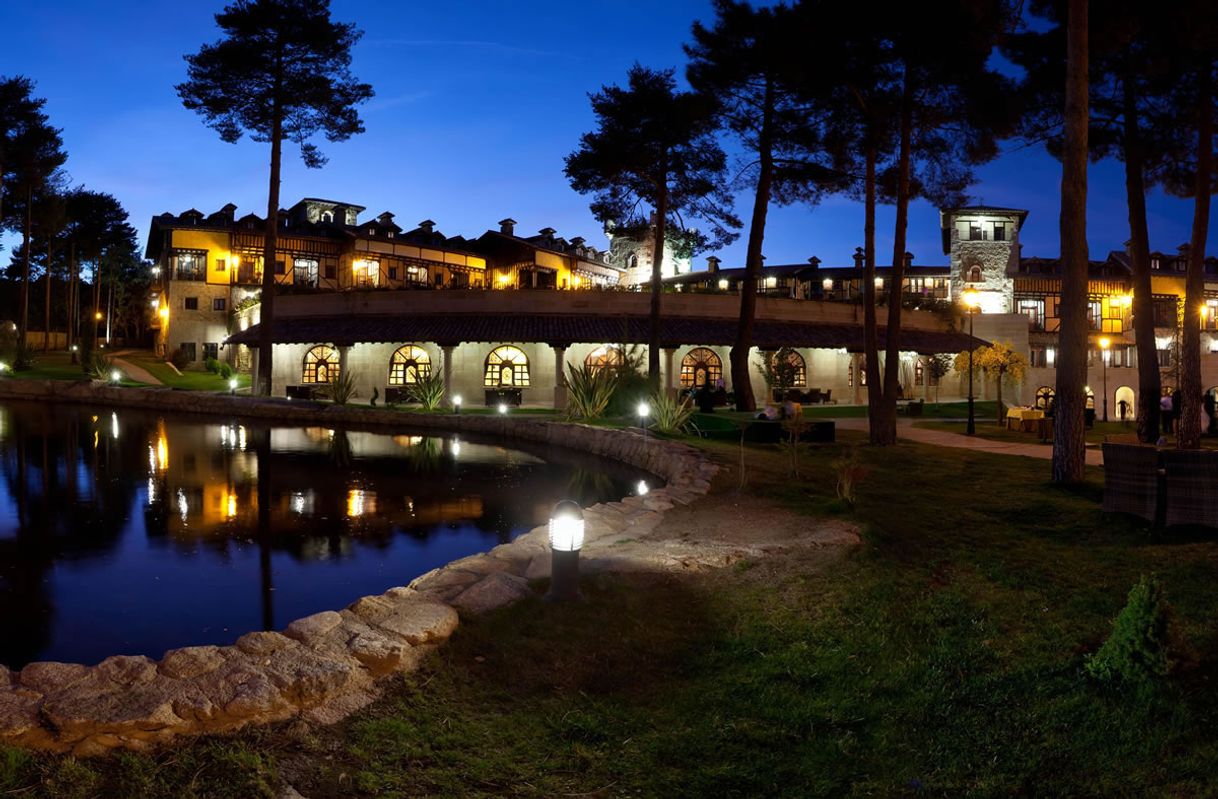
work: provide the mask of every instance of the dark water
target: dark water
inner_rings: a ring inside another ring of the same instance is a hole
[[[514,443],[509,447],[478,439],[271,426],[198,417],[170,417],[139,411],[9,403],[0,406],[0,663],[16,668],[35,659],[92,663],[112,654],[160,655],[167,649],[189,645],[230,643],[248,630],[279,629],[300,616],[342,607],[364,594],[378,593],[461,556],[491,548],[545,522],[555,501],[569,497],[585,505],[634,493],[640,480],[658,481],[634,469],[571,451]]]

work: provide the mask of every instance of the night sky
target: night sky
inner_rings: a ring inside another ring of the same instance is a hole
[[[631,63],[683,69],[682,47],[693,19],[711,17],[707,0],[584,2],[385,2],[333,0],[335,19],[356,22],[366,33],[354,52],[353,72],[378,93],[361,111],[368,132],[338,145],[321,142],[330,162],[321,170],[305,169],[293,147],[285,149],[283,206],[309,195],[368,206],[361,220],[389,209],[405,229],[428,217],[446,234],[474,237],[510,215],[524,236],[546,226],[604,247],[605,241],[583,198],[570,189],[562,172],[563,159],[593,122],[585,94],[607,83],[621,82]],[[185,77],[182,56],[219,37],[212,18],[222,2],[60,0],[53,3],[4,3],[0,8],[0,75],[26,74],[35,81],[54,125],[63,129],[72,181],[114,194],[125,205],[143,241],[152,215],[195,207],[207,214],[232,201],[241,213],[265,213],[267,146],[246,140],[228,145],[178,102],[173,87]],[[971,200],[1031,210],[1022,238],[1025,255],[1056,256],[1060,166],[1041,150],[1010,142],[1001,158],[978,171]],[[862,238],[862,205],[835,197],[818,205],[772,209],[765,247],[768,264],[800,262],[815,254],[828,266],[846,265]],[[1091,167],[1088,234],[1093,258],[1099,258],[1128,239],[1121,165],[1106,161]],[[1193,204],[1154,193],[1149,199],[1151,247],[1169,252],[1188,239]],[[936,209],[920,201],[911,207],[909,246],[917,263],[943,264]],[[881,264],[891,258],[891,208],[881,208],[877,246]],[[721,254],[727,266],[743,263],[744,237]],[[1218,251],[1218,221],[1211,222],[1209,251]],[[740,213],[747,219],[748,198],[741,195]]]

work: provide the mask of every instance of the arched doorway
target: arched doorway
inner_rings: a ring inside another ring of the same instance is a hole
[[[524,352],[517,347],[508,345],[493,349],[485,361],[484,386],[488,388],[513,388],[528,387],[530,383],[528,359]]]
[[[1055,391],[1053,387],[1047,386],[1041,386],[1036,390],[1035,399],[1035,407],[1043,411],[1049,409],[1055,397]]]
[[[1132,421],[1136,416],[1136,395],[1131,386],[1120,386],[1116,391],[1114,396],[1115,402],[1116,418],[1120,421]]]
[[[625,357],[621,348],[616,346],[602,345],[588,354],[585,359],[584,364],[586,368],[592,371],[599,371],[603,369],[614,370],[622,367],[625,363]]]
[[[722,359],[709,348],[695,348],[685,355],[681,361],[680,382],[682,388],[699,388],[707,386],[716,387],[722,378]]]
[[[388,381],[388,386],[407,386],[429,379],[431,374],[430,358],[426,351],[416,345],[405,345],[394,352],[391,359]]]
[[[338,377],[340,369],[339,357],[337,351],[329,345],[318,345],[309,349],[306,353],[303,361],[302,376],[302,383],[309,384],[322,384],[329,383]]]

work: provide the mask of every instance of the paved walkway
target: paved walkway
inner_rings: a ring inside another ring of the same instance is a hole
[[[163,385],[163,383],[150,372],[142,367],[120,357],[132,351],[130,350],[123,350],[112,354],[111,359],[116,368],[123,372],[129,379],[150,385]]]
[[[1052,447],[1044,444],[1007,442],[937,430],[915,427],[912,419],[898,418],[898,438],[938,446],[968,449],[998,454],[1051,459]],[[868,419],[857,418],[839,418],[835,420],[838,429],[868,432]],[[1102,465],[1102,451],[1097,447],[1088,447],[1086,451],[1086,464],[1098,466]]]

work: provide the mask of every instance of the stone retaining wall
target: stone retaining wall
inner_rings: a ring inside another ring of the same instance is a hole
[[[532,595],[531,580],[549,577],[548,535],[544,525],[488,552],[463,558],[377,596],[362,597],[344,610],[323,612],[291,622],[283,632],[250,632],[231,646],[199,646],[170,650],[157,662],[143,656],[111,656],[96,666],[50,662],[31,663],[16,673],[0,665],[0,742],[80,755],[94,755],[116,747],[142,749],[179,735],[236,730],[248,724],[282,720],[300,715],[319,722],[334,722],[374,700],[382,676],[414,670],[425,655],[453,634],[461,614],[478,614]],[[428,428],[517,438],[573,448],[632,464],[664,478],[668,485],[645,496],[599,504],[584,510],[588,544],[622,535],[638,537],[656,528],[663,511],[705,494],[717,469],[702,453],[686,445],[626,431],[535,419],[522,415],[501,416],[421,414],[158,389],[121,388],[86,382],[0,380],[0,398],[97,404],[155,410],[271,419],[280,423]]]

